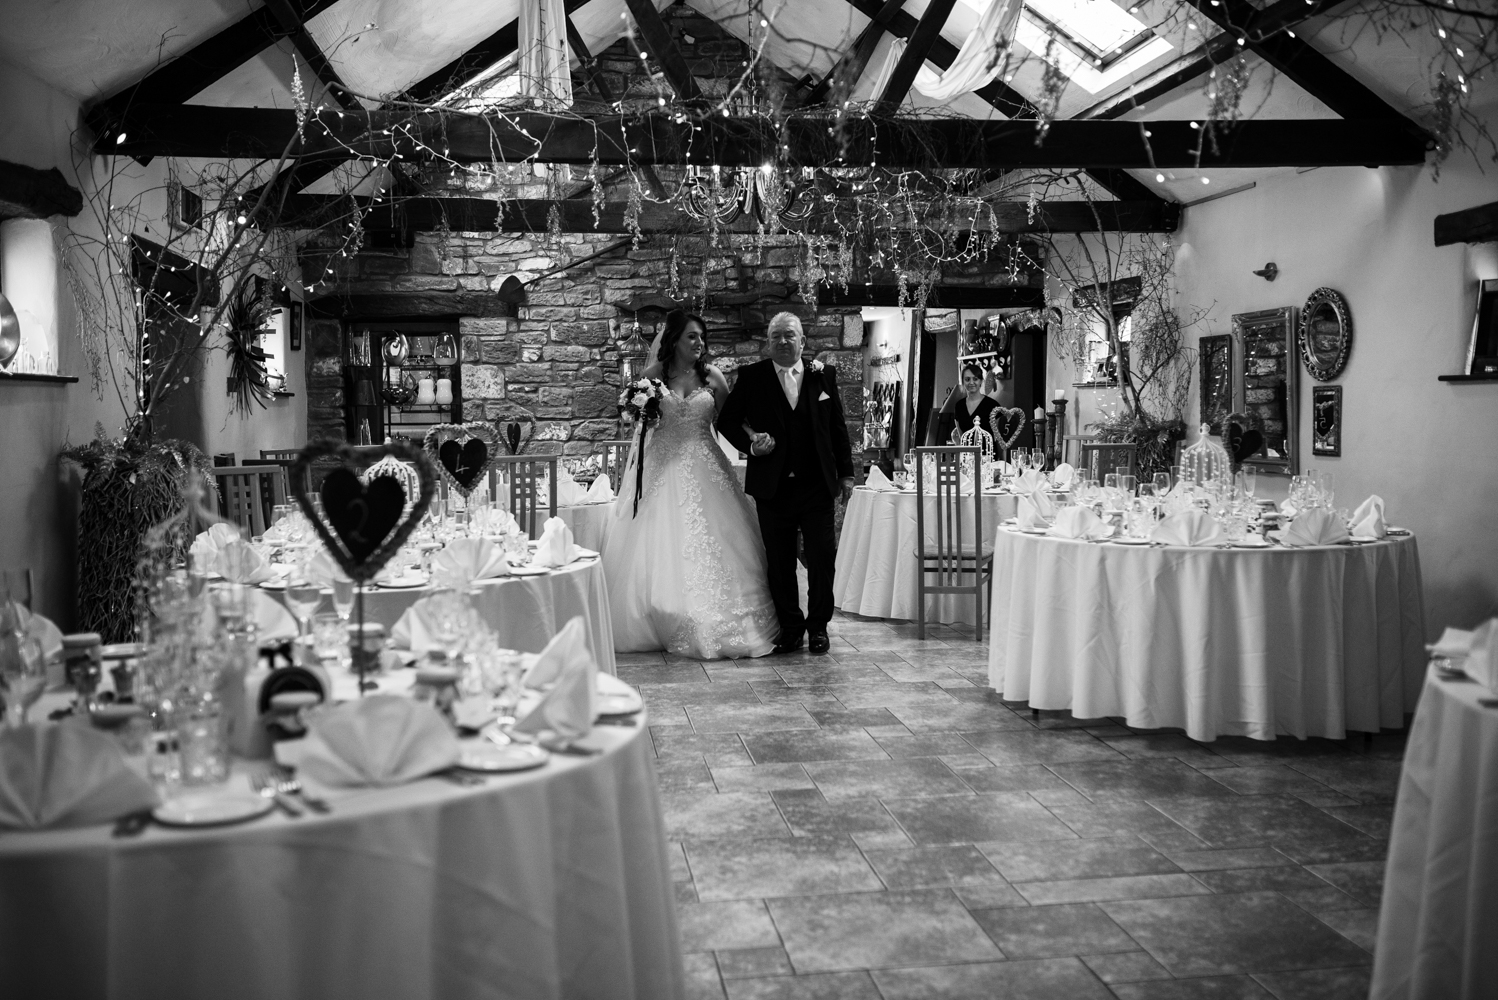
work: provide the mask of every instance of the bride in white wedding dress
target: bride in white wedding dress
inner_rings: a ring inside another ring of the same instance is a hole
[[[663,379],[669,390],[661,404],[661,419],[645,434],[643,481],[637,479],[642,447],[638,437],[625,468],[602,561],[609,592],[616,651],[623,652],[662,650],[699,659],[750,657],[771,653],[779,625],[768,589],[764,548],[753,510],[715,436],[713,422],[729,391],[725,378],[716,368],[705,364],[705,325],[701,319],[677,310],[668,315],[658,349],[645,376]]]

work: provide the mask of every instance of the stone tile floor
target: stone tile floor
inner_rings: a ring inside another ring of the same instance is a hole
[[[1262,743],[1235,737],[1199,744],[1178,732],[1138,731],[1108,719],[1084,720],[1002,701],[987,687],[986,648],[966,627],[932,627],[922,642],[914,625],[841,616],[831,625],[832,653],[706,664],[659,654],[621,655],[619,676],[641,688],[648,705],[675,876],[691,997],[736,1000],[908,1000],[932,998],[1187,1000],[1361,1000],[1366,997],[1385,854],[1404,736]]]

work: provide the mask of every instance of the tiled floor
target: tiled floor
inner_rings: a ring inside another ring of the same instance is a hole
[[[840,616],[832,625],[832,654],[704,664],[654,654],[620,656],[620,676],[645,692],[658,761],[692,997],[738,1000],[911,1000],[915,998],[1317,1000],[1365,998],[1402,738],[1257,742],[1232,737],[1201,745],[1176,732],[1137,732],[1108,719],[1086,720],[1002,702],[986,687],[986,646],[951,628],[936,627],[920,642],[913,626]]]

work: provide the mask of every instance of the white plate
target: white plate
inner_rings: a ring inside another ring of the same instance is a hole
[[[1359,545],[1376,543],[1380,539],[1354,536],[1350,536],[1350,541],[1352,544]]]
[[[412,574],[383,581],[376,581],[376,586],[388,589],[407,589],[425,587],[429,582],[428,577],[420,574]]]
[[[1116,537],[1105,540],[1116,544],[1131,545],[1147,545],[1151,544],[1151,540],[1147,538]]]
[[[1253,549],[1266,548],[1271,547],[1271,544],[1260,536],[1255,536],[1256,540],[1251,541],[1246,538],[1241,540],[1229,543],[1231,547],[1236,548]]]
[[[517,576],[537,576],[549,574],[552,570],[545,567],[521,566],[512,566],[510,569],[510,575]]]
[[[550,758],[550,752],[541,747],[530,744],[517,742],[501,746],[485,738],[462,741],[458,766],[464,769],[492,773],[526,770],[541,766]]]
[[[274,807],[274,801],[244,789],[217,788],[195,792],[190,792],[171,799],[152,810],[153,817],[163,825],[188,827],[213,826],[243,822],[264,815]]]
[[[600,715],[627,715],[636,713],[642,710],[644,706],[643,699],[637,690],[612,675],[601,673],[597,675],[595,706]]]
[[[278,591],[284,591],[287,586],[287,581],[283,578],[263,582],[259,585],[262,589]]]
[[[1409,530],[1401,527],[1387,526],[1386,529],[1387,534],[1391,536],[1406,536],[1412,534]]]
[[[1049,529],[1025,528],[1019,528],[1018,530],[1022,533],[1033,535],[1044,536],[1049,534]]]
[[[137,658],[145,654],[145,643],[125,642],[101,646],[101,658],[105,660],[115,659],[120,660]]]

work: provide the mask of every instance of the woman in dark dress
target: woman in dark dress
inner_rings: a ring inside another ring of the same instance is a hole
[[[957,398],[950,410],[941,414],[939,435],[941,444],[956,443],[953,438],[971,429],[976,424],[990,434],[989,416],[998,405],[995,400],[983,392],[985,373],[976,363],[963,366],[961,382],[965,394]]]

